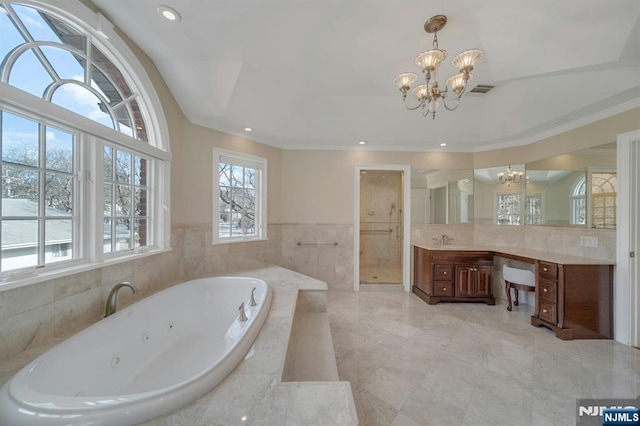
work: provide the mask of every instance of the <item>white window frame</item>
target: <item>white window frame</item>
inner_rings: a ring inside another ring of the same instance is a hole
[[[213,148],[213,191],[212,244],[222,244],[255,241],[267,240],[267,159],[260,157],[226,150],[217,148]],[[255,220],[256,234],[252,236],[234,237],[219,237],[219,230],[220,225],[219,216],[220,198],[219,193],[220,189],[219,168],[221,162],[226,163],[253,168],[258,171],[258,177],[255,190],[256,194],[255,204],[256,214]]]
[[[146,121],[148,142],[140,141],[59,106],[0,81],[0,104],[4,110],[78,133],[78,151],[81,166],[77,172],[85,190],[78,194],[79,208],[83,209],[78,238],[80,256],[71,262],[54,263],[43,268],[10,271],[0,276],[0,292],[19,287],[139,258],[170,250],[171,221],[170,216],[170,184],[171,154],[169,150],[169,135],[165,115],[154,87],[144,68],[132,51],[103,16],[94,12],[80,1],[70,0],[53,5],[46,2],[30,0],[21,0],[21,4],[37,7],[65,21],[71,22],[91,35],[91,39],[112,62],[131,79],[131,87],[138,91],[141,111]],[[103,254],[102,241],[103,200],[102,195],[102,151],[104,143],[146,156],[152,164],[147,172],[152,194],[148,194],[152,200],[148,208],[150,217],[149,232],[153,236],[150,245],[144,248]]]

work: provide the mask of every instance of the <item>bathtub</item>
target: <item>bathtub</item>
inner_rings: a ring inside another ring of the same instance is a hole
[[[70,424],[111,425],[137,424],[168,413],[189,403],[212,389],[225,378],[246,355],[253,343],[268,313],[271,301],[271,291],[264,281],[251,278],[217,277],[189,281],[164,290],[127,307],[100,321],[54,347],[23,368],[0,388],[0,425],[66,425]],[[257,306],[246,308],[247,321],[240,323],[238,308],[243,301],[247,306],[254,286]]]

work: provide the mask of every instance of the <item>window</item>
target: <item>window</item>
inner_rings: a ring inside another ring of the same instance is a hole
[[[0,167],[2,198],[0,202],[0,273],[8,279],[14,274],[38,270],[41,274],[63,267],[85,266],[136,253],[141,250],[166,248],[169,240],[168,183],[170,154],[165,148],[168,142],[166,125],[153,87],[139,62],[115,32],[109,29],[108,41],[86,23],[71,17],[95,15],[79,1],[56,6],[25,0],[18,3],[0,2]]]
[[[266,159],[222,150],[214,149],[214,193],[213,243],[219,243],[262,239],[266,239],[266,177],[267,163]]]
[[[525,201],[525,224],[530,225],[538,225],[544,223],[543,212],[543,193],[537,193],[535,194],[527,194]]]
[[[583,177],[577,181],[573,188],[571,196],[572,204],[572,209],[571,224],[578,225],[582,225],[586,224],[586,180],[583,175]]]
[[[508,192],[496,193],[496,224],[521,225],[522,207],[522,192],[518,191],[516,192]]]
[[[600,228],[615,229],[616,225],[616,216],[617,176],[617,172],[594,172],[590,172],[591,178],[591,201],[592,205],[591,212],[591,228]]]

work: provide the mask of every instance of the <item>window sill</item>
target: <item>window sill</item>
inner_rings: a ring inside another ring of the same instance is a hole
[[[264,241],[268,241],[268,237],[262,237],[260,238],[248,238],[234,239],[222,240],[212,241],[211,245],[220,245],[229,244],[244,243],[255,242]]]
[[[6,277],[0,280],[0,292],[1,292],[41,282],[72,275],[92,270],[106,267],[159,254],[170,252],[172,248],[166,248],[162,249],[155,249],[137,253],[133,253],[116,257],[104,259],[101,263],[85,263],[77,264],[58,269],[40,272],[36,271],[28,274]]]

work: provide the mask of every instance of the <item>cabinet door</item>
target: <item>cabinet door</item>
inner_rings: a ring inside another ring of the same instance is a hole
[[[474,274],[472,266],[465,266],[459,265],[455,267],[456,273],[455,286],[456,284],[455,293],[455,297],[473,297],[474,290],[473,289],[473,282]]]
[[[491,266],[482,265],[473,267],[474,271],[474,296],[481,297],[486,297],[491,296],[491,284],[492,286],[491,277]]]

